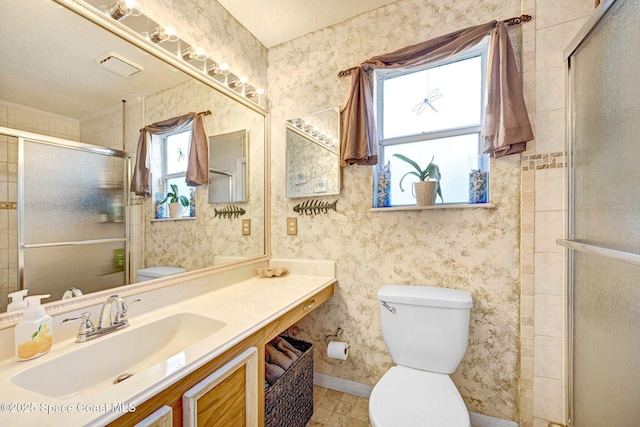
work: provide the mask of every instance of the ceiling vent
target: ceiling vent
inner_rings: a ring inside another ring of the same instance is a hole
[[[136,64],[130,60],[123,57],[113,52],[106,52],[96,58],[96,62],[99,66],[123,77],[128,78],[137,73],[143,70],[142,66]]]

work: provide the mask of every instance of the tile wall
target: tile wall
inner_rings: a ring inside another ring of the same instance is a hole
[[[555,240],[564,236],[566,219],[565,194],[566,153],[565,144],[565,96],[564,79],[565,67],[563,51],[593,11],[593,2],[589,0],[571,0],[560,3],[550,0],[523,0],[523,13],[533,15],[533,21],[523,26],[523,76],[525,95],[536,138],[529,146],[521,161],[521,277],[520,426],[525,427],[546,427],[550,425],[563,425],[567,417],[565,348],[566,330],[565,254],[563,249],[555,244]]]

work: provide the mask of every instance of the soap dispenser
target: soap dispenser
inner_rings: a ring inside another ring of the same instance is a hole
[[[15,327],[15,351],[16,359],[20,361],[32,359],[40,356],[48,352],[52,346],[52,318],[45,313],[44,307],[41,306],[41,299],[49,297],[51,295],[26,296],[27,307],[23,314],[23,319]]]
[[[23,299],[26,295],[29,289],[24,289],[19,291],[13,292],[8,294],[8,296],[11,300],[7,307],[7,312],[10,312],[25,309],[27,308],[27,303]]]

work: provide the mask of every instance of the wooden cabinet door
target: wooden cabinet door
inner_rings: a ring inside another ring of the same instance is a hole
[[[251,347],[184,393],[182,398],[183,408],[183,426],[188,427],[222,427],[235,426],[258,427],[258,352],[256,347]]]
[[[137,423],[134,427],[172,427],[173,423],[172,420],[173,414],[172,407],[165,405],[141,421]]]

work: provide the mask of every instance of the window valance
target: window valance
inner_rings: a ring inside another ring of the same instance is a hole
[[[137,195],[144,196],[151,194],[150,151],[151,144],[150,139],[151,135],[166,135],[191,126],[191,136],[186,177],[187,186],[197,186],[209,183],[208,168],[208,140],[204,125],[203,116],[211,112],[193,113],[169,119],[149,125],[140,130],[140,134],[138,142],[136,160],[130,190]]]
[[[496,157],[523,152],[526,148],[526,142],[534,138],[523,96],[522,85],[511,43],[504,22],[492,21],[491,22],[461,30],[424,42],[410,46],[382,55],[373,57],[350,70],[352,77],[349,99],[342,112],[344,124],[341,147],[341,166],[352,164],[372,165],[377,163],[377,139],[374,113],[372,83],[368,71],[372,69],[415,68],[433,64],[454,57],[477,44],[489,34],[491,35],[488,63],[487,107],[485,113],[482,151]]]

